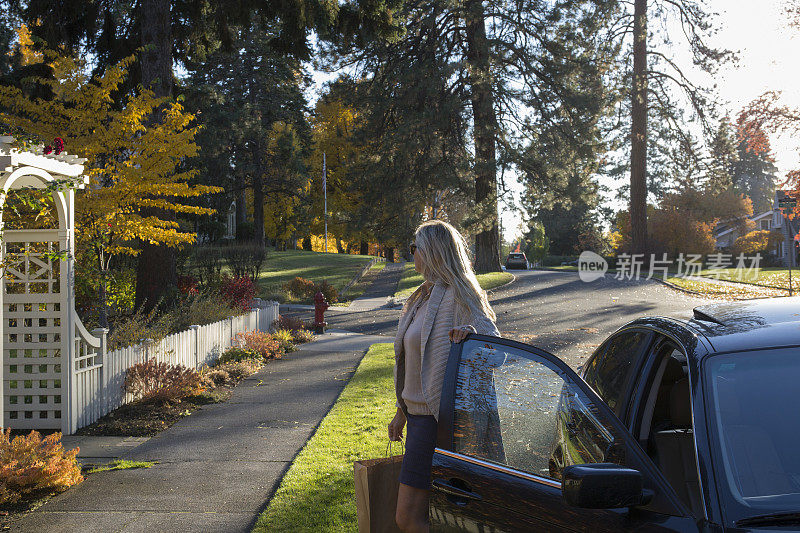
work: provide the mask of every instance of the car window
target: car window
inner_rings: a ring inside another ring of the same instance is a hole
[[[621,462],[625,457],[614,445],[624,442],[590,399],[558,366],[523,349],[475,340],[466,342],[462,350],[456,378],[453,420],[453,444],[455,452],[498,463],[544,477],[560,478],[561,469],[566,465],[600,462]]]
[[[583,378],[611,408],[618,416],[622,411],[624,404],[622,397],[625,393],[634,371],[637,357],[648,337],[648,333],[643,331],[625,331],[611,338],[598,350],[586,366]]]

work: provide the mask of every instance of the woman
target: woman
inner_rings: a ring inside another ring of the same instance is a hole
[[[442,221],[429,221],[417,228],[412,249],[416,270],[421,273],[425,281],[411,296],[404,306],[395,341],[395,389],[397,400],[397,414],[388,426],[389,440],[401,440],[404,425],[409,424],[401,470],[396,517],[397,525],[405,532],[428,532],[428,509],[432,458],[436,442],[439,405],[451,342],[461,342],[470,332],[498,336],[494,315],[485,292],[480,287],[469,260],[465,240],[454,227]]]

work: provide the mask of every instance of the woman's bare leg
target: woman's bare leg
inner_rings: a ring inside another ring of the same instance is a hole
[[[399,528],[405,533],[429,533],[429,502],[430,490],[416,488],[400,483],[399,485],[397,506],[396,513],[396,521]]]

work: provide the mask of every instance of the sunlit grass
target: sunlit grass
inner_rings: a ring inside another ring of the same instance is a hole
[[[785,296],[789,293],[786,290],[770,288],[747,284],[720,283],[716,283],[678,277],[669,277],[666,281],[685,289],[697,292],[703,295],[717,298],[730,299],[746,299],[751,298]]]
[[[405,266],[401,279],[398,285],[397,291],[394,296],[398,299],[404,299],[411,295],[424,281],[423,276],[415,271],[413,263],[409,262]],[[515,277],[509,272],[504,271],[500,272],[493,272],[476,275],[481,286],[485,290],[489,290],[505,284],[511,281]]]
[[[326,280],[339,290],[343,289],[373,257],[369,256],[342,254],[328,254],[319,252],[299,251],[291,250],[280,252],[269,252],[264,268],[258,280],[262,295],[281,292],[284,284],[294,278],[299,276],[317,282]]]
[[[144,468],[150,468],[156,464],[155,462],[145,461],[115,460],[105,465],[101,465],[92,468],[86,472],[90,474],[115,470],[122,470]]]
[[[393,345],[389,343],[380,343],[372,346],[359,365],[355,374],[313,436],[296,458],[266,509],[258,519],[254,532],[299,531],[318,532],[339,531],[357,531],[353,462],[357,460],[381,457],[386,453],[388,424],[395,412],[395,405],[392,372],[394,361]]]

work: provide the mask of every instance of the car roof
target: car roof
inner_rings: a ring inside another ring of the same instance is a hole
[[[720,352],[762,349],[795,345],[800,345],[800,297],[782,297],[713,303],[697,307],[693,310],[694,316],[689,320],[667,319],[672,322],[683,324],[691,330],[706,338],[713,348],[713,353]]]

